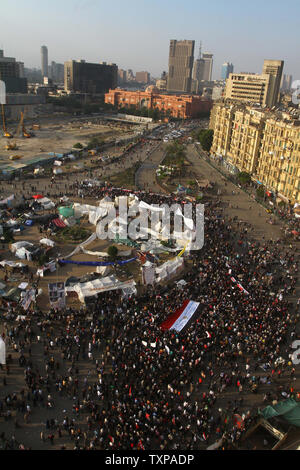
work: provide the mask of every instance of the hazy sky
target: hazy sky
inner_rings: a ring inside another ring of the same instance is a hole
[[[220,78],[222,64],[226,61],[232,62],[237,72],[262,72],[263,59],[283,59],[285,63],[284,73],[291,73],[295,79],[300,79],[299,42],[300,0],[115,0],[0,0],[0,48],[3,48],[6,56],[12,56],[25,63],[25,67],[40,67],[40,47],[45,44],[48,48],[49,63],[53,60],[60,63],[72,59],[84,59],[91,62],[103,61],[116,63],[120,68],[131,69],[135,72],[145,70],[156,76],[160,76],[161,72],[168,69],[169,39],[192,39],[196,41],[195,55],[197,57],[200,39],[203,43],[203,52],[210,52],[214,54],[214,79]]]

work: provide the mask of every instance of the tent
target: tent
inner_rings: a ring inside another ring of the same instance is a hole
[[[288,399],[280,402],[273,406],[268,406],[261,411],[258,412],[267,420],[274,417],[280,416],[290,424],[295,426],[300,427],[300,403],[296,402],[292,397]]]
[[[71,217],[73,217],[75,212],[74,213],[74,209],[70,206],[62,206],[58,208],[58,210],[59,214],[66,218]]]
[[[63,228],[67,227],[66,226],[66,224],[59,218],[55,218],[57,219],[53,219],[53,221],[52,221],[56,227]]]
[[[134,280],[130,280],[122,282],[117,279],[112,275],[101,279],[97,279],[84,283],[79,283],[69,287],[66,287],[66,292],[77,292],[79,299],[83,304],[86,297],[94,296],[100,293],[108,291],[128,288],[132,288],[136,285]]]
[[[33,244],[29,242],[25,241],[18,241],[20,242],[13,243],[10,248],[11,252],[16,254],[18,250],[31,246],[33,246]]]
[[[40,240],[40,243],[43,245],[45,245],[49,247],[53,247],[55,246],[55,242],[49,239],[45,238],[44,238]]]

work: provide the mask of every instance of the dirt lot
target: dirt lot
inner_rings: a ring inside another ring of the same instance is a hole
[[[85,145],[94,137],[99,137],[105,141],[113,139],[128,138],[134,136],[136,132],[142,130],[137,126],[120,122],[112,122],[94,119],[70,120],[69,122],[43,123],[40,130],[34,130],[34,137],[30,138],[17,137],[17,128],[12,128],[11,132],[16,136],[12,139],[6,139],[2,138],[0,141],[0,168],[8,165],[14,167],[28,163],[34,160],[47,160],[49,157],[49,153],[54,152],[60,154],[70,152],[75,144],[78,143]],[[17,144],[18,150],[6,150],[6,146],[8,142]],[[17,155],[23,158],[12,161],[8,158],[13,155]],[[28,125],[27,130],[32,129]]]

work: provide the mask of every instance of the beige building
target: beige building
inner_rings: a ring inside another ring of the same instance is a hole
[[[269,111],[265,109],[247,106],[239,103],[233,104],[219,102],[214,107],[211,114],[210,128],[214,128],[214,136],[211,153],[217,157],[222,157],[225,164],[232,172],[244,171],[252,175],[252,179],[262,183],[267,190],[271,191],[284,201],[293,203],[300,202],[300,121],[289,113]]]
[[[231,105],[220,103],[214,107],[212,112],[214,123],[214,138],[212,148],[212,153],[219,156],[225,157],[229,167],[236,171],[244,171],[251,174],[255,172],[258,162],[260,146],[266,116],[265,112],[241,105]],[[211,119],[211,126],[213,124]]]
[[[236,110],[232,124],[232,129],[230,147],[227,156],[227,162],[240,171],[244,171],[250,174],[254,173],[257,167],[259,156],[260,147],[265,119],[265,113],[251,108],[247,108],[243,110]]]
[[[259,162],[256,173],[257,179],[268,189],[272,191],[287,202],[289,199],[292,203],[300,201],[300,121],[291,119],[289,115],[283,115],[281,121],[275,118],[267,119],[264,131],[261,145]]]
[[[268,74],[261,75],[251,74],[239,74],[231,73],[229,77],[226,82],[225,95],[225,99],[233,100],[250,104],[258,104],[261,106],[268,105],[270,104],[269,95],[269,90],[271,78]]]
[[[270,82],[269,95],[269,100],[273,100],[273,104],[270,104],[270,106],[275,106],[279,102],[280,98],[280,87],[283,74],[284,61],[278,60],[265,60],[262,73],[270,75],[272,78]]]
[[[220,156],[225,157],[229,151],[231,142],[232,128],[236,107],[233,105],[229,105],[222,103],[215,105],[212,110],[211,115],[211,123],[214,127],[214,135],[211,153]],[[213,118],[213,124],[212,121],[212,116]]]
[[[279,94],[284,62],[280,61],[264,60],[263,74],[231,73],[226,82],[225,99],[233,100],[250,104],[257,104],[271,108],[278,104],[280,95]]]

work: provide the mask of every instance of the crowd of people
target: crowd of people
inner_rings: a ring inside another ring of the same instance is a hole
[[[291,397],[299,398],[296,384],[299,377],[292,360],[292,342],[299,337],[297,326],[299,319],[298,305],[292,304],[298,273],[298,254],[296,248],[283,246],[281,240],[271,240],[261,243],[251,240],[247,227],[234,232],[231,219],[225,220],[219,200],[205,205],[205,243],[202,250],[190,252],[185,259],[185,270],[181,277],[186,283],[184,287],[171,281],[166,285],[147,286],[139,295],[123,299],[118,291],[103,293],[93,298],[86,308],[57,311],[50,310],[47,314],[36,311],[20,324],[9,322],[3,325],[3,335],[8,347],[18,355],[18,366],[24,370],[24,386],[17,394],[5,394],[6,381],[9,377],[10,364],[2,371],[3,383],[0,404],[1,416],[10,421],[14,409],[15,427],[32,422],[43,407],[53,417],[47,420],[40,440],[64,448],[110,450],[139,450],[204,449],[223,437],[223,448],[238,447],[246,431],[257,417],[257,408]],[[171,330],[163,331],[161,327],[164,320],[181,306],[186,299],[200,303],[196,316],[181,333]],[[121,189],[93,186],[78,182],[71,189],[83,198],[99,199],[106,195],[114,197],[125,193]],[[148,191],[138,191],[138,198],[148,203],[183,203],[183,196],[153,194]],[[31,351],[38,347],[43,348],[43,356],[37,364]],[[60,406],[67,400],[70,405],[61,419]],[[7,449],[12,445],[12,437],[1,435]]]

